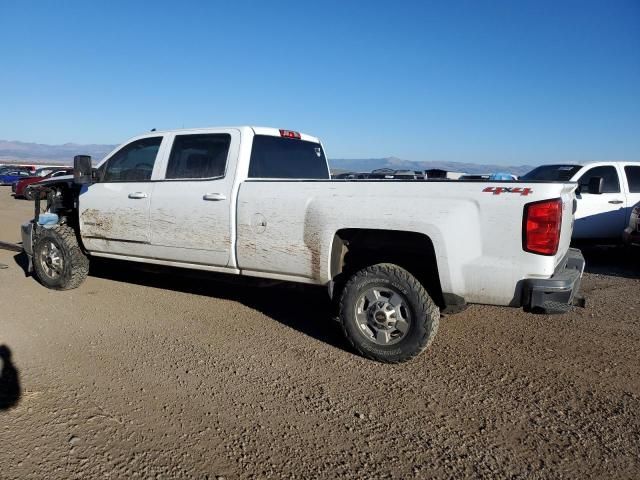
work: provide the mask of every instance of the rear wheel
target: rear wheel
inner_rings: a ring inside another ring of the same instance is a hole
[[[34,246],[34,268],[37,279],[46,287],[57,290],[66,290],[76,288],[81,284],[88,275],[89,267],[88,257],[83,253],[80,247],[74,230],[66,225],[57,225],[49,229],[43,228]]]
[[[438,308],[420,282],[406,270],[394,264],[378,264],[366,268],[354,274],[344,287],[340,302],[340,319],[345,335],[355,349],[362,355],[371,359],[387,363],[397,363],[409,360],[417,355],[431,344],[438,328],[440,314]]]

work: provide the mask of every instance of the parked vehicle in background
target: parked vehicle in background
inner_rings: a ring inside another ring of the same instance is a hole
[[[622,241],[621,233],[629,223],[633,208],[640,200],[640,162],[593,162],[582,164],[560,164],[539,166],[521,177],[521,181],[573,181],[579,183],[573,238],[577,240],[587,240],[608,243],[618,243]]]
[[[36,165],[28,164],[2,164],[4,165],[0,165],[0,171],[13,170],[18,170],[20,171],[25,170],[31,174],[35,174],[34,173],[37,169]]]
[[[456,180],[461,178],[464,174],[457,172],[451,172],[439,169],[432,169],[423,171],[409,170],[399,170],[388,168],[375,169],[370,172],[344,172],[332,174],[332,179],[365,180]],[[511,176],[505,180],[517,179]],[[489,175],[486,175],[483,179],[489,179]],[[494,178],[493,180],[500,180],[500,178]]]
[[[63,290],[78,287],[87,276],[91,256],[317,285],[326,288],[336,305],[343,332],[356,351],[369,358],[392,363],[409,360],[430,345],[436,333],[441,310],[455,312],[469,303],[504,305],[551,313],[566,312],[575,299],[585,262],[579,250],[569,248],[572,227],[575,184],[563,182],[461,182],[413,180],[331,180],[323,147],[317,138],[288,130],[248,126],[155,132],[136,137],[116,149],[93,170],[90,157],[78,156],[73,178],[47,179],[36,185],[48,191],[46,213],[41,213],[40,195],[36,195],[34,219],[22,226],[23,247],[40,282],[48,288]]]
[[[496,172],[498,173],[493,173],[489,175],[489,180],[508,181],[514,181],[518,179],[519,178],[515,175],[511,174],[507,172]]]
[[[10,165],[7,165],[0,167],[0,175],[7,174],[5,173],[16,171],[24,171],[30,174],[31,170],[25,167],[22,167]]]
[[[39,169],[36,173],[45,173],[41,176],[37,175],[21,179],[11,185],[15,198],[19,198],[23,197],[29,200],[34,200],[34,190],[33,185],[45,179],[73,174],[73,167],[67,167],[62,169],[58,168],[53,170],[48,168]]]
[[[364,172],[342,172],[344,173],[339,173],[331,176],[334,179],[364,179],[368,178],[368,173]]]
[[[22,169],[26,169],[28,171],[32,174],[37,170],[37,166],[33,164],[21,164],[16,166]]]
[[[411,180],[424,179],[424,173],[410,170],[395,170],[386,168],[373,170],[372,172],[345,172],[332,175],[332,179],[363,180]]]
[[[11,185],[15,182],[26,177],[30,176],[29,172],[26,170],[7,169],[0,172],[0,185]]]
[[[40,180],[50,173],[54,169],[47,167],[41,167],[37,168],[35,172],[24,178],[13,183],[12,184],[12,191],[15,195],[16,187],[17,183],[25,180],[36,179]]]
[[[450,171],[442,169],[432,168],[433,169],[428,169],[421,172],[416,172],[421,174],[419,178],[430,179],[443,179],[456,180],[461,178],[465,174],[462,172],[458,172]]]
[[[414,171],[410,170],[396,170],[392,175],[392,179],[408,179],[412,180],[421,179],[424,177],[419,175]]]
[[[457,179],[462,180],[481,180],[502,181],[514,181],[519,180],[517,176],[509,173],[503,172],[496,172],[498,173],[486,174],[463,174]]]
[[[26,171],[32,174],[36,169],[31,166],[17,165],[4,165],[0,167],[0,172],[5,172],[10,170],[13,171]]]
[[[491,175],[489,174],[464,174],[459,177],[459,180],[480,180],[487,181],[489,180]]]
[[[640,202],[632,208],[630,218],[628,224],[623,233],[623,241],[627,244],[631,245],[631,244],[640,246]]]

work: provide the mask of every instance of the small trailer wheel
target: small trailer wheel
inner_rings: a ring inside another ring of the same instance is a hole
[[[51,228],[43,228],[34,245],[34,256],[33,260],[35,275],[39,282],[50,289],[59,290],[65,290],[77,288],[87,276],[89,271],[89,259],[81,250],[74,230],[66,225],[57,225]]]
[[[343,289],[339,307],[341,324],[345,335],[355,350],[366,358],[386,363],[398,363],[410,360],[429,346],[432,342],[438,328],[440,315],[438,307],[433,301],[423,286],[411,273],[394,264],[377,264],[361,270],[352,276]]]

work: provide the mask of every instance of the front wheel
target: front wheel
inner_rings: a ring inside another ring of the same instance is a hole
[[[32,188],[33,187],[26,187],[23,194],[26,200],[33,200],[35,199],[34,192]]]
[[[89,259],[81,250],[74,230],[66,225],[57,225],[52,228],[43,228],[34,246],[34,268],[37,279],[46,287],[57,290],[66,290],[76,288],[82,283],[89,273]]]
[[[386,363],[397,363],[410,360],[429,346],[432,342],[438,328],[440,315],[438,308],[420,282],[406,270],[394,264],[378,264],[366,268],[354,274],[344,287],[340,302],[340,319],[344,333],[355,350],[367,358]]]

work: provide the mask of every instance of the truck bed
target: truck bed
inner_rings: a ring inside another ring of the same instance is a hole
[[[551,276],[564,255],[542,256],[525,252],[522,248],[522,223],[524,204],[538,200],[561,198],[571,213],[574,184],[558,182],[521,182],[381,180],[345,180],[307,181],[247,180],[241,184],[238,196],[236,253],[238,267],[246,273],[279,274],[318,284],[328,283],[332,278],[331,253],[336,233],[348,228],[418,232],[430,239],[435,250],[442,289],[465,297],[468,302],[507,305],[517,302],[519,298],[513,286],[525,278],[543,278]],[[572,215],[564,215],[559,252],[567,252],[570,240]]]

